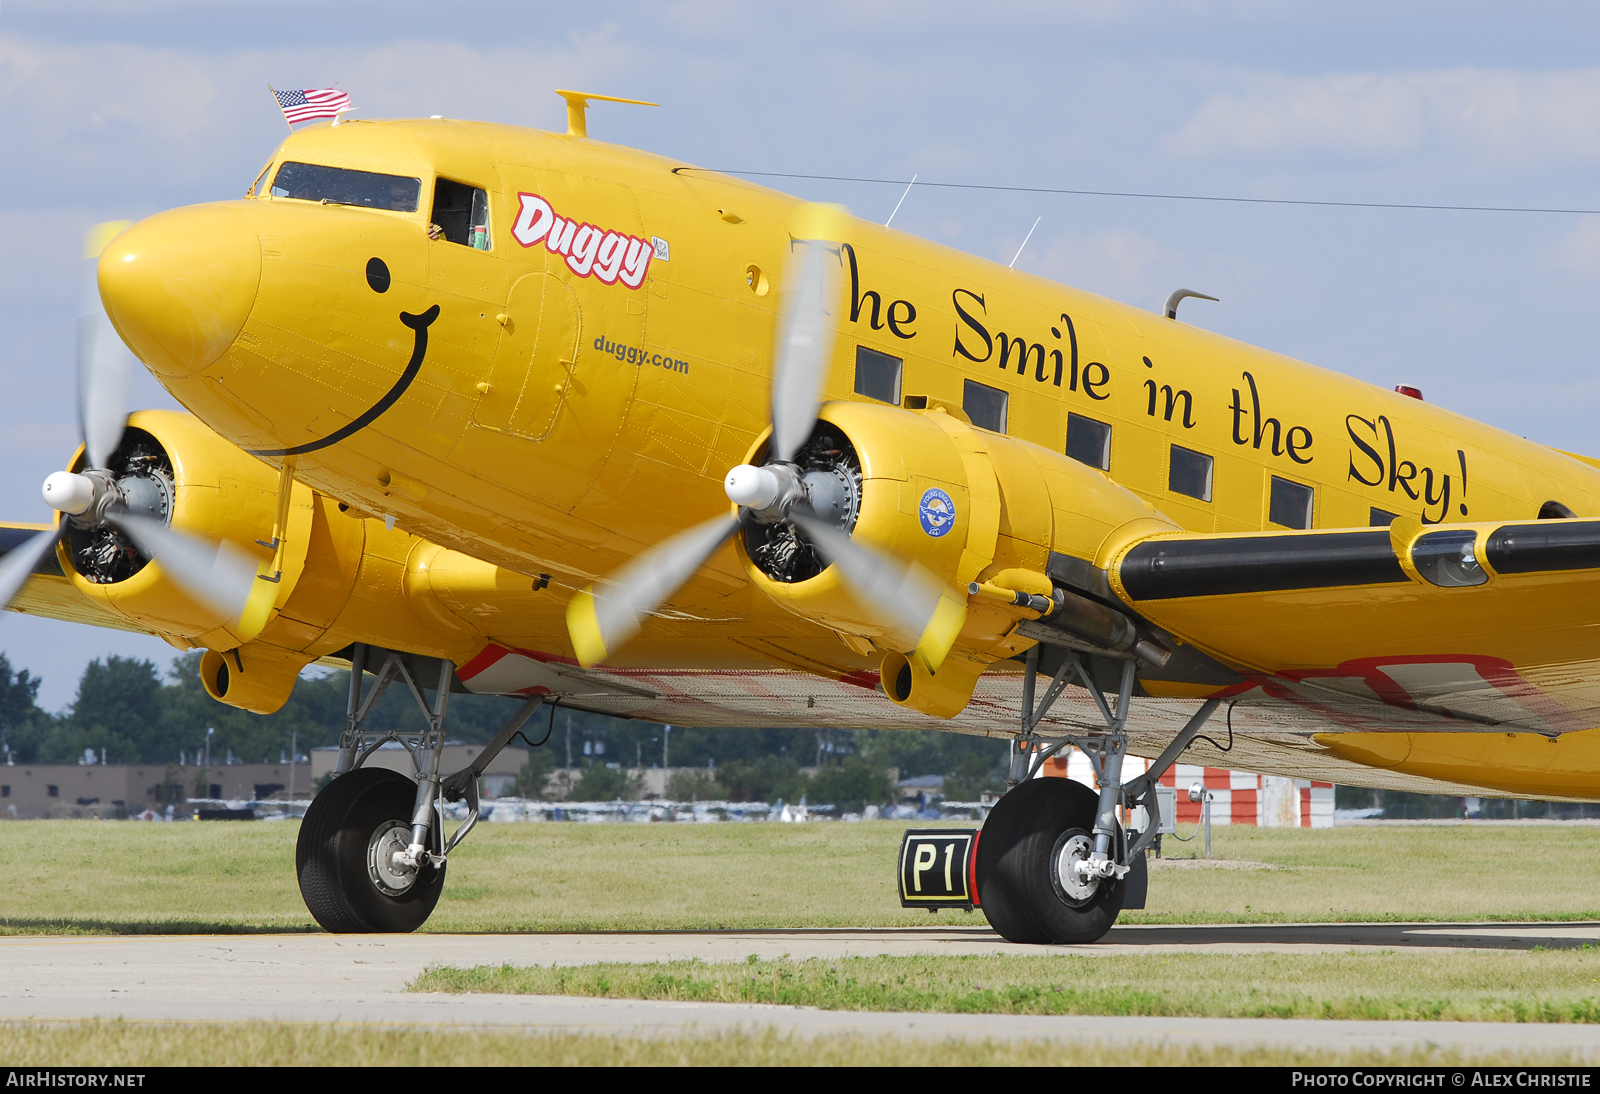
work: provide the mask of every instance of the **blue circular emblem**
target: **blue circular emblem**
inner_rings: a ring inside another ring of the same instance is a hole
[[[955,523],[955,506],[950,496],[941,488],[930,488],[922,496],[919,503],[918,512],[922,528],[927,535],[936,538],[941,537],[948,533]]]

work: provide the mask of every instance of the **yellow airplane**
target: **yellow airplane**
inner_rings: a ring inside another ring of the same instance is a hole
[[[320,660],[354,668],[338,778],[314,801],[301,831],[296,867],[309,910],[330,931],[415,930],[438,901],[448,858],[477,815],[447,837],[440,805],[477,796],[475,772],[438,769],[451,691],[527,696],[485,762],[543,701],[672,724],[935,728],[1014,740],[1013,787],[988,817],[976,854],[976,896],[999,933],[1024,942],[1092,941],[1136,894],[1160,809],[1153,782],[1214,718],[1231,767],[1353,784],[1459,794],[1600,800],[1599,617],[1600,463],[1516,438],[1420,401],[1196,329],[1165,315],[1134,309],[690,165],[587,138],[584,94],[570,92],[567,134],[450,120],[351,121],[296,131],[274,152],[243,199],[176,209],[90,239],[100,299],[79,323],[83,448],[44,487],[57,523],[3,529],[0,595],[15,610],[152,633],[203,654],[202,677],[217,700],[262,713],[280,707],[303,667]],[[418,779],[362,766],[381,738],[364,724],[375,695],[397,680],[416,694],[430,729],[409,739]],[[119,356],[124,344],[190,412],[124,413]],[[1090,753],[1102,790],[1027,775],[1067,742]],[[1153,758],[1149,772],[1123,779],[1127,754]]]

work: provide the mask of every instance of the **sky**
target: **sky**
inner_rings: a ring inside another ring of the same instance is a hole
[[[38,484],[68,460],[76,442],[72,339],[81,283],[79,241],[88,225],[242,194],[287,131],[266,88],[343,87],[366,118],[437,115],[565,130],[559,87],[654,101],[660,108],[597,104],[589,109],[590,136],[721,169],[1141,193],[1600,210],[1600,67],[1594,60],[1600,5],[1344,1],[1337,5],[1248,0],[1004,2],[817,0],[797,5],[719,2],[439,4],[277,0],[269,6],[154,0],[0,0],[0,383],[0,520],[46,520]],[[895,215],[895,227],[986,257],[1009,261],[1038,218],[1017,267],[1152,310],[1181,285],[1221,299],[1185,303],[1183,320],[1383,385],[1417,384],[1431,401],[1545,444],[1600,455],[1600,379],[1594,367],[1592,299],[1600,288],[1600,216],[1354,209],[953,190],[918,186]],[[112,653],[170,661],[164,642],[9,614],[0,620],[0,652],[42,677],[41,704],[54,711],[69,704],[84,664]],[[904,187],[794,179],[760,180],[802,197],[843,202],[865,219],[887,219]],[[134,382],[135,406],[175,405],[147,375]]]

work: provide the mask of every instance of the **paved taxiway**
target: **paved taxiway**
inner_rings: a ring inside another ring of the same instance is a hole
[[[1501,1049],[1563,1051],[1600,1061],[1600,1029],[1573,1025],[885,1014],[743,1004],[708,1004],[538,996],[422,994],[405,987],[429,965],[580,964],[604,961],[649,962],[695,957],[716,960],[934,954],[1061,953],[1090,956],[1156,952],[1306,953],[1395,948],[1499,949],[1564,948],[1600,943],[1600,924],[1430,924],[1120,927],[1095,946],[1042,948],[1010,945],[986,928],[940,926],[911,930],[793,930],[561,934],[358,936],[305,935],[0,937],[0,1020],[114,1018],[148,1021],[238,1021],[251,1019],[440,1027],[461,1026],[653,1036],[770,1027],[803,1037],[839,1033],[891,1033],[919,1038],[1030,1039],[1241,1047],[1268,1045],[1334,1049],[1452,1047],[1479,1054]]]

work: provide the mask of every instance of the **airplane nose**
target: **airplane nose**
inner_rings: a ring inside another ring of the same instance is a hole
[[[253,307],[261,276],[261,244],[257,232],[241,213],[222,205],[201,205],[169,211],[138,222],[107,246],[97,267],[100,296],[116,329],[141,360],[158,373],[176,377],[188,376],[216,361],[236,339]]]

